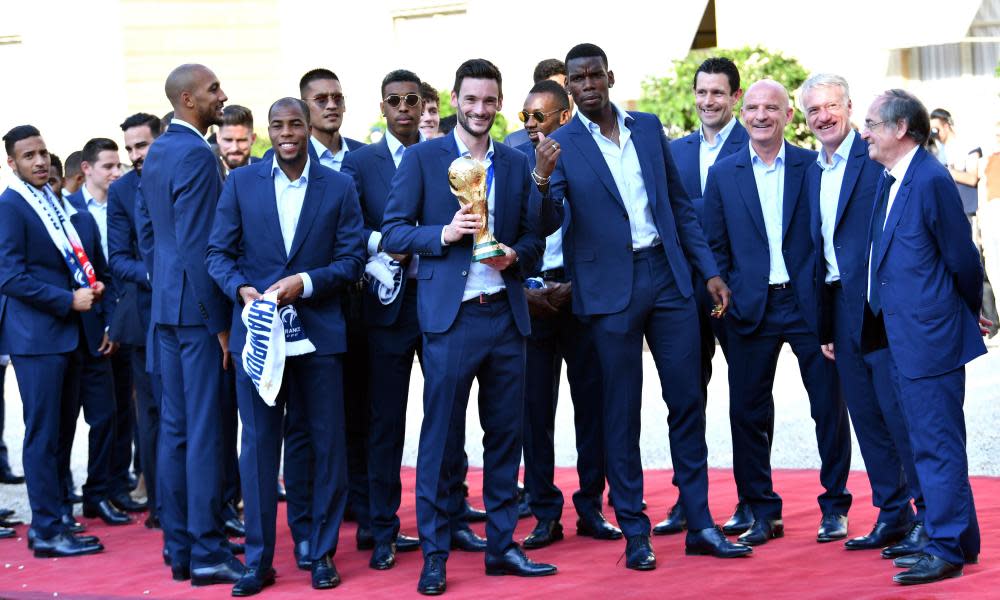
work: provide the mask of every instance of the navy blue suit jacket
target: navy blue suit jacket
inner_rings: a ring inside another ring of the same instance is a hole
[[[115,314],[115,322],[112,326],[112,338],[123,343],[139,346],[146,346],[146,335],[149,327],[152,301],[151,287],[145,264],[140,253],[135,216],[137,191],[139,184],[139,173],[134,169],[111,185],[108,194],[108,263],[118,291],[118,303]]]
[[[0,354],[38,355],[71,352],[79,346],[80,321],[75,316],[79,314],[83,324],[86,347],[91,354],[97,355],[109,320],[110,289],[106,289],[105,297],[89,311],[81,313],[72,310],[73,291],[76,287],[63,257],[52,242],[45,226],[31,207],[18,193],[8,188],[0,197],[0,312]],[[96,277],[109,287],[110,279],[101,248],[99,230],[92,215],[84,210],[71,215],[71,221],[95,270]]]
[[[457,316],[464,292],[472,253],[472,236],[466,236],[456,244],[441,245],[442,228],[449,223],[460,206],[449,185],[447,173],[452,161],[459,157],[454,134],[416,144],[406,152],[393,180],[382,225],[383,247],[388,252],[420,255],[417,278],[421,281],[418,291],[418,318],[425,333],[441,333],[448,330]],[[532,212],[530,199],[532,184],[527,158],[520,152],[502,144],[494,144],[493,162],[495,166],[494,237],[517,252],[519,262],[501,271],[515,322],[522,335],[530,334],[530,320],[523,288],[524,274],[520,265],[534,265],[544,250],[544,242],[537,230],[537,215]]]
[[[764,315],[769,289],[770,255],[763,214],[750,157],[749,146],[745,146],[741,151],[715,163],[709,170],[705,193],[705,229],[723,277],[732,291],[732,299],[727,318],[736,331],[747,336],[758,328]],[[782,216],[783,252],[784,261],[803,316],[812,330],[818,334],[818,300],[816,296],[816,256],[810,226],[810,208],[804,183],[807,170],[816,158],[816,153],[785,142],[784,191]]]
[[[345,160],[347,155],[366,146],[367,144],[344,136],[341,143],[346,143],[348,150]],[[310,160],[319,164],[319,156],[310,137],[307,143]],[[265,153],[260,160],[271,164],[274,153],[274,148],[269,148]]]
[[[867,266],[869,247],[867,243],[874,204],[876,187],[884,169],[881,165],[868,157],[868,144],[857,133],[850,149],[843,177],[837,208],[833,236],[833,243],[844,297],[848,303],[849,330],[860,334],[864,304],[867,291]],[[822,168],[814,162],[807,171],[807,190],[811,212],[811,221],[813,244],[817,254],[816,267],[819,298],[824,301],[829,299],[822,289],[825,284],[826,264],[821,227],[820,194]],[[831,319],[832,309],[825,301],[821,308],[820,331],[821,342],[828,343],[834,339]]]
[[[960,367],[986,351],[978,326],[978,319],[982,303],[983,269],[957,189],[948,171],[920,147],[908,168],[886,219],[878,254],[871,259],[879,284],[886,332],[893,357],[899,371],[909,379],[940,375]]]
[[[704,224],[704,200],[701,187],[700,171],[700,134],[698,130],[688,135],[670,142],[670,150],[675,161],[684,188],[692,202],[700,223]],[[735,153],[746,146],[749,142],[749,136],[743,125],[737,119],[732,130],[720,149],[716,161]]]
[[[345,321],[341,311],[341,293],[346,285],[360,279],[363,268],[362,222],[354,185],[350,178],[311,161],[307,189],[290,252],[286,253],[284,239],[281,232],[270,161],[263,161],[233,171],[226,180],[208,246],[207,261],[208,269],[217,285],[228,297],[238,298],[238,287],[248,283],[262,293],[273,284],[284,277],[305,272],[312,279],[312,296],[296,301],[295,306],[306,335],[321,355],[343,353],[347,350]],[[242,353],[246,332],[241,316],[242,306],[236,305],[232,311],[230,350],[235,355]]]
[[[572,305],[575,313],[583,315],[614,314],[627,308],[632,296],[632,237],[627,211],[608,166],[590,132],[577,115],[550,136],[561,144],[561,154],[551,178],[548,194],[559,206],[564,199],[569,205],[569,215],[563,237],[564,260],[568,274],[574,283]],[[625,118],[639,161],[655,224],[679,290],[686,298],[693,294],[691,266],[695,268],[704,281],[720,274],[690,200],[683,187],[660,122],[655,115],[630,111]]]
[[[205,263],[207,245],[222,185],[216,157],[204,139],[188,127],[173,123],[152,145],[144,162],[140,188],[152,228],[153,284],[151,321],[155,324],[190,326],[205,326],[210,333],[216,334],[229,329],[233,302],[220,291],[208,273]]]

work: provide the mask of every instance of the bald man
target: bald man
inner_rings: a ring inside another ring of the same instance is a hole
[[[755,521],[738,541],[755,546],[784,535],[781,499],[772,488],[768,429],[774,410],[772,391],[779,351],[786,341],[795,353],[809,398],[822,463],[820,477],[825,492],[818,497],[822,515],[816,541],[827,542],[847,537],[847,513],[852,499],[845,487],[850,465],[850,433],[846,409],[839,393],[833,362],[826,359],[820,349],[816,279],[818,271],[817,252],[810,233],[810,208],[805,182],[806,171],[818,155],[784,141],[784,128],[794,115],[786,89],[774,80],[760,80],[749,88],[744,96],[742,119],[750,135],[750,143],[741,150],[715,163],[709,170],[705,190],[704,227],[723,278],[732,288],[732,300],[726,319],[729,354],[730,414],[733,443],[734,473],[740,495],[751,507]]]
[[[153,242],[152,298],[152,321],[157,340],[163,384],[158,461],[162,508],[161,523],[175,581],[191,579],[193,585],[236,582],[244,573],[244,566],[232,556],[220,519],[224,406],[230,397],[230,358],[228,346],[232,300],[220,291],[209,275],[204,258],[222,184],[215,156],[204,136],[209,126],[220,124],[226,96],[213,72],[202,65],[181,65],[169,74],[164,90],[175,112],[168,129],[150,149],[145,160],[139,192],[148,210]]]

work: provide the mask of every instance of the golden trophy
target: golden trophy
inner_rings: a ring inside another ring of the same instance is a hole
[[[449,184],[452,192],[457,198],[461,206],[472,204],[471,212],[481,217],[481,227],[474,237],[472,259],[477,262],[496,256],[503,256],[505,253],[491,232],[488,225],[487,171],[482,163],[469,157],[459,157],[452,162],[448,171]]]

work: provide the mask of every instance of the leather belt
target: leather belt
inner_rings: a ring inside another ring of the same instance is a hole
[[[480,304],[491,304],[506,299],[507,293],[505,289],[490,294],[480,293],[478,296],[465,301],[464,302]]]
[[[540,276],[543,280],[548,281],[563,281],[566,279],[565,268],[555,268],[549,270],[541,271]]]
[[[769,289],[774,290],[783,290],[791,288],[791,282],[783,282],[785,283],[773,284],[769,284]]]

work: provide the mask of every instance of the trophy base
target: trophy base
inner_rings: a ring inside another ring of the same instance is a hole
[[[491,240],[491,241],[475,244],[473,248],[473,261],[480,262],[488,258],[505,255],[505,252],[501,249],[499,245],[495,240]]]

